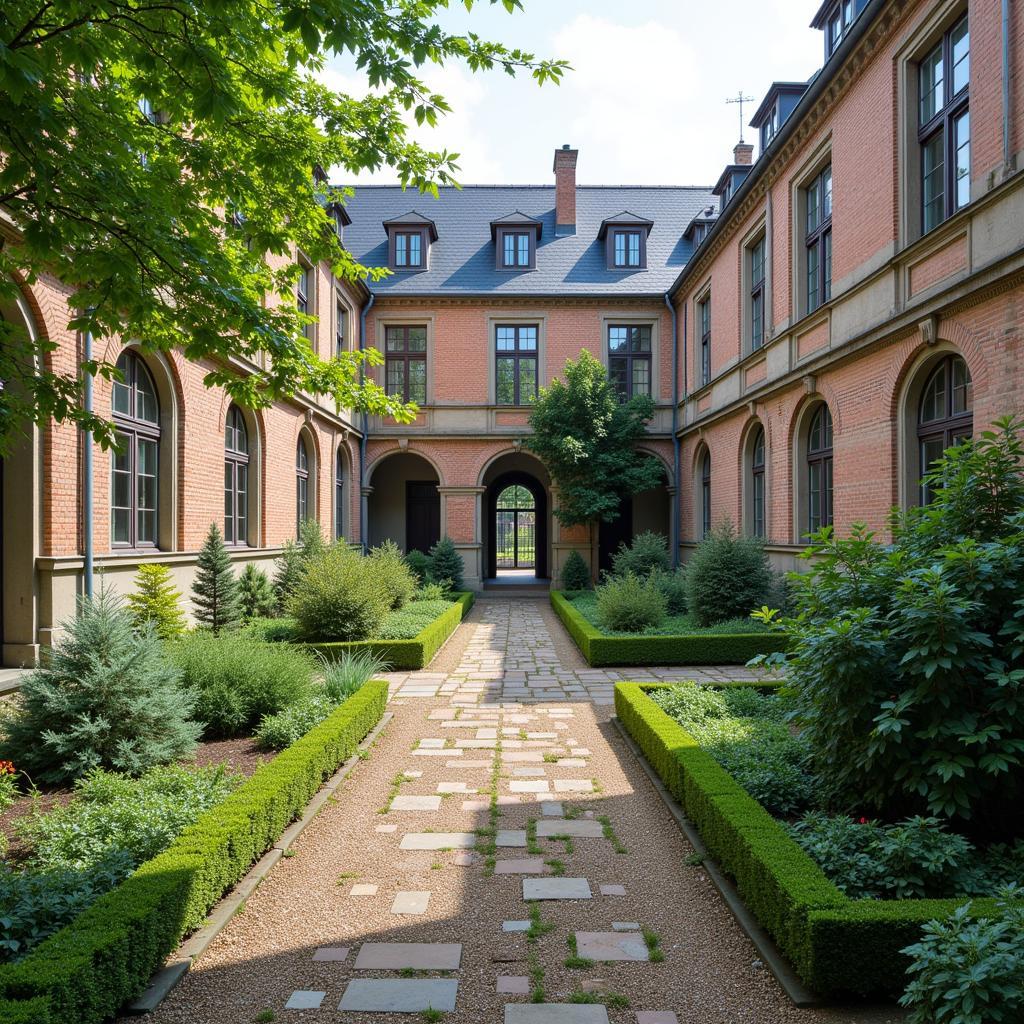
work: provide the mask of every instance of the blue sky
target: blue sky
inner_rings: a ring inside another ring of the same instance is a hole
[[[757,100],[743,109],[746,123],[773,80],[805,80],[822,64],[822,34],[808,27],[817,5],[803,0],[728,0],[727,4],[686,0],[524,0],[525,10],[509,16],[502,7],[479,1],[469,16],[456,2],[443,19],[446,28],[465,29],[541,55],[568,59],[574,68],[560,86],[537,87],[529,77],[510,78],[499,70],[474,74],[457,65],[424,69],[422,75],[431,87],[445,96],[454,109],[436,129],[417,128],[412,135],[425,146],[459,152],[461,183],[550,183],[552,151],[565,142],[579,149],[578,180],[581,184],[713,184],[740,135],[737,107],[724,102],[741,89]],[[351,64],[338,60],[323,75],[333,87],[360,94],[367,88]],[[390,182],[395,177],[385,169],[356,181]]]

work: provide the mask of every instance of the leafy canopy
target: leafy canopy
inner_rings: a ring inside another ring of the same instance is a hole
[[[651,398],[639,395],[621,403],[603,365],[584,349],[577,360],[565,363],[564,380],[555,379],[550,386],[542,389],[528,421],[534,433],[523,443],[541,458],[551,474],[559,496],[554,513],[565,526],[586,524],[595,520],[612,521],[618,517],[621,498],[658,485],[662,478],[662,471],[655,459],[638,455],[634,447],[642,439],[655,408]]]
[[[526,69],[537,82],[558,81],[566,65],[468,35],[449,33],[434,22],[451,0],[271,0],[262,4],[246,0],[64,0],[6,0],[0,9],[0,206],[16,232],[14,243],[0,247],[0,302],[15,297],[18,284],[51,274],[68,286],[72,330],[139,339],[154,350],[180,346],[188,358],[213,360],[207,383],[225,386],[235,401],[255,408],[297,391],[334,397],[340,405],[409,421],[413,411],[359,375],[362,365],[379,363],[379,353],[347,353],[327,361],[317,358],[303,336],[304,319],[290,298],[299,269],[290,256],[295,245],[314,263],[325,259],[339,276],[352,281],[379,277],[384,271],[360,266],[339,242],[331,216],[347,193],[330,188],[320,167],[349,173],[390,166],[402,184],[436,194],[437,184],[453,184],[457,153],[427,151],[409,140],[403,114],[430,125],[450,108],[417,77],[420,66],[461,60],[474,71],[498,66],[511,74]],[[9,383],[0,396],[0,447],[29,421],[68,420],[95,432],[102,444],[113,442],[109,423],[81,409],[78,373],[49,364],[50,340],[32,341],[11,323],[0,320],[0,378]],[[317,79],[329,55],[349,54],[374,90],[362,99],[334,91]],[[240,377],[228,364],[237,356],[260,366]],[[113,366],[96,361],[83,368],[109,379]],[[499,0],[510,13],[521,0]]]

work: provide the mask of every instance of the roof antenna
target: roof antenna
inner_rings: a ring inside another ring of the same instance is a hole
[[[743,104],[746,102],[754,102],[754,96],[745,96],[742,89],[737,92],[737,97],[728,98],[724,101],[728,104],[739,104],[739,110],[740,131],[739,142],[744,143],[744,133]]]

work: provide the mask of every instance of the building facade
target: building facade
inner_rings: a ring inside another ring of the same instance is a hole
[[[358,187],[339,224],[345,246],[364,264],[391,267],[391,275],[366,287],[337,281],[327,268],[304,265],[294,301],[319,318],[309,337],[319,355],[372,346],[384,353],[380,383],[421,406],[413,425],[365,420],[303,395],[259,411],[238,408],[202,380],[210,367],[112,340],[96,353],[120,365],[125,384],[96,386],[96,408],[112,416],[125,442],[117,454],[94,450],[93,502],[85,508],[84,436],[66,425],[33,430],[0,464],[3,665],[30,664],[71,613],[83,579],[84,522],[91,516],[96,568],[121,592],[144,561],[166,562],[187,595],[199,547],[211,521],[222,526],[236,563],[269,566],[302,518],[316,518],[330,535],[373,544],[390,537],[409,551],[449,534],[462,552],[472,587],[498,575],[555,578],[574,547],[602,566],[621,541],[644,529],[661,531],[683,559],[707,529],[725,519],[764,539],[778,564],[790,567],[807,531],[862,520],[884,535],[889,508],[923,501],[920,474],[943,447],[1024,406],[1021,321],[1024,292],[1024,14],[1017,5],[980,0],[831,0],[813,17],[824,38],[824,67],[808,82],[775,82],[753,118],[759,149],[741,142],[715,187],[578,186],[575,149],[556,149],[552,185],[470,186],[431,198],[388,187]],[[603,361],[621,394],[650,393],[657,409],[638,457],[658,460],[663,486],[623,502],[621,519],[595,533],[561,528],[552,512],[558,501],[546,468],[523,446],[531,401],[584,348]],[[53,368],[75,372],[83,340],[67,330],[66,292],[59,281],[42,278],[0,313],[55,343]]]

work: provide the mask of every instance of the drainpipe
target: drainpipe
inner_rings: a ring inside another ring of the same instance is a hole
[[[1011,157],[1010,124],[1010,51],[1009,10],[1010,0],[1002,0],[1002,15],[1001,20],[1002,42],[1002,96],[1004,173],[1009,172]]]
[[[93,454],[94,440],[92,432],[87,430],[84,435],[83,470],[83,537],[84,559],[84,596],[89,599],[93,598],[94,567],[93,512],[93,491],[94,479]],[[89,414],[93,413],[93,376],[87,370],[84,375],[84,390],[83,397],[84,411]],[[88,329],[84,335],[84,360],[87,364],[92,360],[93,344],[92,332]]]
[[[679,507],[681,456],[681,447],[678,434],[679,370],[678,331],[678,313],[667,292],[663,298],[670,312],[672,323],[672,356],[673,360],[672,411],[672,431],[674,474],[676,489],[673,512],[670,522],[670,538],[673,569],[678,567],[679,553]]]
[[[361,546],[364,554],[368,551],[367,534],[367,499],[364,492],[366,481],[366,465],[368,422],[368,416],[364,409],[361,418],[361,427],[362,435],[360,440],[359,459],[360,511],[359,515]],[[360,352],[365,351],[366,345],[366,318],[375,301],[375,293],[370,292],[368,301],[361,311],[360,316],[359,347]],[[360,367],[360,384],[365,381],[365,366]]]

